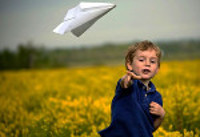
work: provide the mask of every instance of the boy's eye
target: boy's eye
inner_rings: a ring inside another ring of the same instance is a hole
[[[151,63],[154,64],[157,62],[155,60],[151,60]]]
[[[140,62],[143,62],[145,60],[143,59],[139,59]]]

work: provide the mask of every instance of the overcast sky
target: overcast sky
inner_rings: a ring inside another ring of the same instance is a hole
[[[55,47],[64,47],[90,45],[88,46],[99,45],[105,43],[112,42],[116,43],[121,42],[129,42],[135,40],[142,40],[146,39],[154,41],[157,40],[180,39],[186,39],[191,38],[196,39],[200,38],[200,0],[125,0],[127,1],[119,0],[93,0],[93,2],[108,2],[116,4],[117,7],[100,19],[82,35],[78,38],[70,33],[68,33],[62,36],[54,33],[52,31],[58,24],[62,22],[67,10],[77,5],[81,1],[77,0],[0,0],[0,49],[7,47],[11,49],[15,49],[19,43],[27,43],[29,40],[38,45],[42,44],[46,47],[54,48]],[[92,0],[83,0],[87,2]]]

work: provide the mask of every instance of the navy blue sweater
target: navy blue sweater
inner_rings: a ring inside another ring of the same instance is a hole
[[[155,87],[151,81],[149,84],[150,89],[147,92],[144,84],[138,80],[133,80],[133,83],[129,88],[125,89],[121,88],[120,83],[121,80],[119,80],[116,89],[115,95],[112,101],[111,109],[112,113],[111,115],[112,119],[110,126],[107,128],[98,132],[101,136],[102,137],[150,137],[154,136],[152,134],[155,129],[154,128],[153,123],[154,121],[158,116],[150,114],[149,109],[149,105],[152,101],[156,102],[162,106],[162,98],[159,92],[157,92]]]

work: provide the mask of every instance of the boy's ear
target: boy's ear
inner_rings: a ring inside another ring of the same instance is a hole
[[[127,66],[128,70],[133,70],[132,66],[130,62],[127,62]]]

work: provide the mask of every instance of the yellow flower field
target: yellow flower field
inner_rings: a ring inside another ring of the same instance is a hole
[[[124,66],[97,66],[93,67],[67,68],[48,70],[31,70],[9,71],[0,71],[0,137],[8,136],[9,137],[27,137],[50,137],[99,137],[96,132],[108,126],[110,122],[110,107],[116,84],[118,80],[125,72]],[[159,74],[152,80],[156,86],[158,91],[162,94],[166,116],[162,125],[154,134],[155,137],[196,137],[200,136],[200,77],[199,69],[200,65],[200,60],[196,60],[192,61],[180,61],[162,62]]]

